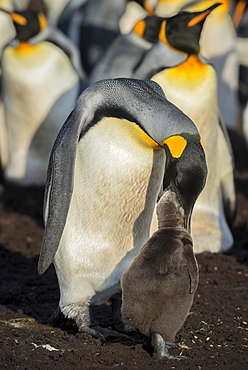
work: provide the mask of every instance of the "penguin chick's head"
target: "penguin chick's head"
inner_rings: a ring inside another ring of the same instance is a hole
[[[172,136],[165,140],[164,145],[166,152],[167,161],[166,168],[166,174],[164,182],[164,189],[168,188],[175,192],[178,200],[184,210],[184,226],[190,233],[190,222],[194,204],[205,185],[207,174],[207,168],[205,154],[199,136],[185,133],[179,136]]]
[[[30,9],[29,10],[25,10],[21,12],[8,12],[12,20],[16,30],[16,38],[21,42],[29,41],[28,40],[36,35],[40,32],[46,27],[47,23],[45,16],[43,13],[38,13],[34,10]]]
[[[158,41],[159,34],[161,27],[162,22],[165,19],[157,16],[150,16],[140,20],[134,25],[133,30],[138,36],[144,39],[149,42],[154,43]]]
[[[204,23],[208,15],[217,7],[222,3],[216,3],[211,6],[203,11],[197,12],[188,12],[184,11],[180,12],[176,15],[166,19],[162,22],[161,30],[159,35],[159,39],[168,46],[172,48],[186,53],[190,55],[193,54],[198,54],[200,49],[199,41]]]
[[[170,189],[167,189],[163,194],[158,203],[156,208],[156,212],[158,221],[158,228],[160,229],[169,227],[173,227],[183,226],[184,218],[184,211],[179,202],[176,196],[176,193],[171,191]]]

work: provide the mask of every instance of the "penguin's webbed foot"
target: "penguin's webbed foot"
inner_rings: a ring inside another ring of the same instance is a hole
[[[81,305],[77,310],[77,314],[74,320],[78,328],[79,332],[88,334],[97,339],[99,339],[103,342],[106,342],[106,338],[109,337],[113,337],[122,338],[132,340],[134,339],[123,333],[114,330],[109,328],[101,327],[92,323],[91,323],[89,310],[89,306],[87,305]]]
[[[95,328],[96,331],[100,333],[104,338],[111,337],[124,338],[122,339],[134,340],[133,338],[125,334],[121,333],[109,328],[96,326],[93,326],[92,329]]]
[[[154,350],[153,357],[159,359],[165,359],[163,358],[178,360],[182,360],[189,359],[189,357],[182,355],[174,355],[170,354],[168,350],[172,348],[176,348],[180,347],[175,343],[171,342],[165,342],[161,335],[157,333],[153,333],[152,336],[152,343]]]
[[[79,332],[88,334],[97,339],[99,339],[104,342],[106,341],[105,338],[105,336],[98,330],[85,325],[82,325],[78,327]]]

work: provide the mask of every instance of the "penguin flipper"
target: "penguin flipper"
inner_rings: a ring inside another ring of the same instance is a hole
[[[38,263],[38,272],[40,275],[45,272],[52,262],[58,246],[64,228],[72,194],[73,184],[74,165],[76,152],[76,145],[70,141],[68,132],[74,121],[73,114],[74,110],[68,117],[58,135],[51,153],[48,168],[44,199],[44,214],[45,228],[41,250]],[[67,161],[64,161],[65,155],[65,150],[68,150]]]

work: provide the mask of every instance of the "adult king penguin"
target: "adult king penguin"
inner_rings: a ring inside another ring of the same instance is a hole
[[[81,77],[62,47],[56,46],[61,44],[59,39],[57,45],[43,38],[33,43],[34,38],[39,36],[47,28],[47,22],[43,13],[38,13],[33,10],[27,10],[22,12],[8,12],[16,28],[16,40],[5,48],[2,57],[3,87],[3,97],[9,141],[9,160],[4,173],[5,179],[23,186],[36,185],[44,185],[50,152],[54,141],[63,122],[74,107],[79,94]]]
[[[219,114],[217,92],[217,82],[215,70],[212,66],[203,62],[199,55],[199,41],[202,28],[206,17],[219,5],[218,3],[200,12],[182,12],[164,21],[164,43],[174,52],[176,51],[186,57],[185,61],[176,64],[172,67],[163,69],[151,78],[160,84],[168,99],[172,102],[191,118],[197,127],[202,138],[207,160],[208,176],[205,188],[197,200],[192,217],[192,234],[194,242],[194,251],[197,253],[205,251],[217,252],[229,250],[233,243],[233,238],[229,226],[234,217],[236,202],[234,185],[233,162],[232,154],[228,136],[224,125]]]
[[[90,304],[99,304],[105,301],[119,289],[119,284],[122,273],[131,263],[149,237],[149,229],[157,198],[163,186],[170,186],[176,194],[185,212],[184,225],[190,228],[190,217],[194,203],[204,186],[207,172],[204,152],[197,129],[191,120],[166,99],[160,87],[155,82],[130,79],[100,80],[87,88],[80,96],[74,110],[68,117],[56,139],[50,158],[44,204],[45,231],[39,259],[38,270],[39,274],[44,273],[51,263],[54,262],[60,289],[60,298],[59,307],[65,317],[74,319],[80,331],[99,336],[100,329],[90,328],[89,308]]]
[[[146,52],[151,48],[154,43],[158,41],[158,36],[163,18],[155,16],[151,16],[140,20],[134,26],[132,31],[127,34],[122,34],[118,35],[102,58],[93,69],[89,77],[89,83],[93,83],[99,80],[109,78],[127,77],[129,78],[133,76],[137,67],[142,60]]]

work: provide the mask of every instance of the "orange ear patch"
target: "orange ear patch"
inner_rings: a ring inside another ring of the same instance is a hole
[[[210,11],[211,10],[208,10],[196,16],[191,20],[188,22],[187,26],[190,27],[191,27],[197,24],[203,20],[209,15]]]
[[[187,141],[181,136],[172,136],[163,141],[163,146],[165,143],[168,147],[172,156],[172,157],[177,158],[181,157],[182,154],[187,144]]]
[[[135,25],[133,29],[136,34],[141,37],[143,37],[146,25],[146,24],[144,20],[139,20],[141,21],[138,21]]]
[[[161,25],[160,31],[159,34],[159,40],[163,42],[164,44],[168,45],[168,43],[166,37],[166,21],[163,21]]]
[[[18,24],[23,25],[23,26],[27,24],[28,22],[26,18],[19,14],[10,12],[11,13],[9,13],[13,21]]]

